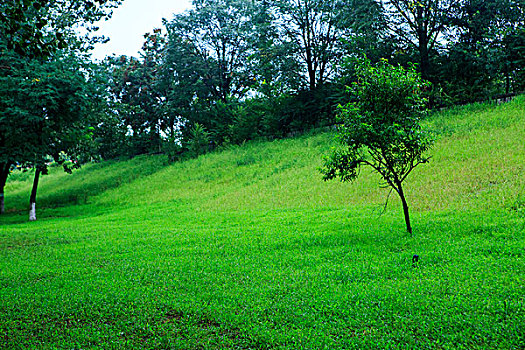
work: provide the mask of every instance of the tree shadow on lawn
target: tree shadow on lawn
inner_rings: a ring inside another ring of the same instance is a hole
[[[37,193],[37,212],[38,218],[79,216],[87,213],[87,209],[92,211],[94,207],[90,205],[91,199],[106,192],[153,174],[163,169],[167,165],[164,157],[156,155],[154,156],[141,156],[125,161],[109,161],[101,163],[89,164],[75,171],[71,175],[62,173],[61,169],[55,168],[51,170],[49,175],[43,177]],[[24,181],[17,184],[10,194],[9,181],[6,190],[6,214],[0,216],[0,223],[21,222],[28,221],[22,218],[28,213],[29,207],[28,203],[32,181],[32,176],[24,176]],[[73,209],[74,205],[78,207]]]

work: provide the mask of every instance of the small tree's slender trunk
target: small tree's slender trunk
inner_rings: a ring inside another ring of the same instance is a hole
[[[30,198],[30,203],[29,220],[32,221],[36,221],[36,197],[39,179],[41,172],[41,168],[37,165],[33,184],[33,185]]]
[[[5,212],[4,195],[4,190],[8,175],[9,175],[9,171],[11,164],[7,162],[3,163],[0,163],[0,214],[2,214]]]
[[[410,221],[408,204],[407,204],[402,187],[401,183],[397,183],[397,191],[399,195],[402,202],[405,221],[408,234],[412,234],[412,229]]]

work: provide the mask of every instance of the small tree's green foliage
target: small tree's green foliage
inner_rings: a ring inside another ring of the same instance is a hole
[[[352,181],[357,179],[361,165],[368,165],[381,175],[386,184],[398,193],[402,201],[408,232],[412,233],[402,184],[415,167],[430,160],[425,154],[432,144],[430,136],[421,129],[420,121],[427,111],[423,91],[430,85],[422,80],[413,66],[406,70],[400,66],[396,67],[383,60],[373,67],[368,59],[358,61],[356,69],[358,80],[349,88],[357,100],[341,107],[339,115],[341,123],[338,130],[338,138],[344,148],[334,150],[332,154],[326,157],[322,171],[324,180],[339,178],[343,181]]]

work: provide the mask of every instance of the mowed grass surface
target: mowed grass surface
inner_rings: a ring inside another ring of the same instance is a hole
[[[437,134],[431,163],[416,170],[406,185],[413,218],[414,236],[406,235],[398,198],[392,195],[387,211],[380,216],[388,190],[378,188],[379,178],[365,169],[355,184],[324,183],[317,169],[322,163],[321,157],[334,145],[332,133],[312,134],[295,139],[247,144],[166,167],[162,156],[140,157],[127,161],[89,165],[69,176],[56,171],[43,178],[39,193],[39,222],[28,223],[25,208],[32,177],[18,174],[10,178],[6,193],[6,206],[13,211],[0,218],[0,349],[40,349],[376,349],[521,349],[525,347],[525,99],[521,97],[504,106],[472,105],[434,115],[424,125]],[[418,265],[412,265],[413,254],[421,256]]]

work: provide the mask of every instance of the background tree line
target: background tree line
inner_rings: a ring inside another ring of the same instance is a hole
[[[111,15],[111,10],[122,2],[117,0],[11,0],[0,3],[0,208],[3,212],[3,190],[7,177],[14,167],[35,168],[35,185],[31,201],[35,201],[38,178],[52,159],[61,164],[66,171],[89,159],[104,159],[148,153],[166,153],[171,160],[196,156],[218,147],[260,138],[277,138],[309,129],[334,124],[337,105],[344,105],[355,98],[345,90],[356,78],[356,69],[348,61],[366,55],[373,64],[385,60],[407,67],[415,63],[422,77],[431,83],[426,92],[433,107],[468,102],[501,94],[523,91],[525,82],[525,0],[194,0],[192,9],[164,21],[164,27],[145,34],[141,57],[109,57],[101,63],[92,63],[88,54],[93,44],[104,39],[96,36],[96,22]],[[79,34],[78,26],[86,28]]]
[[[363,0],[195,0],[191,10],[164,21],[164,28],[146,34],[142,57],[109,57],[105,62],[115,115],[100,128],[100,155],[104,157],[149,152],[168,152],[172,158],[197,155],[219,146],[253,139],[280,137],[309,128],[332,124],[337,105],[349,101],[344,87],[356,78],[353,69],[342,63],[344,58],[366,56],[374,63],[386,57],[391,63],[405,66],[416,63],[422,77],[433,84],[427,93],[434,107],[480,100],[500,94],[523,91],[525,83],[525,5],[523,0],[391,0],[385,1]]]

